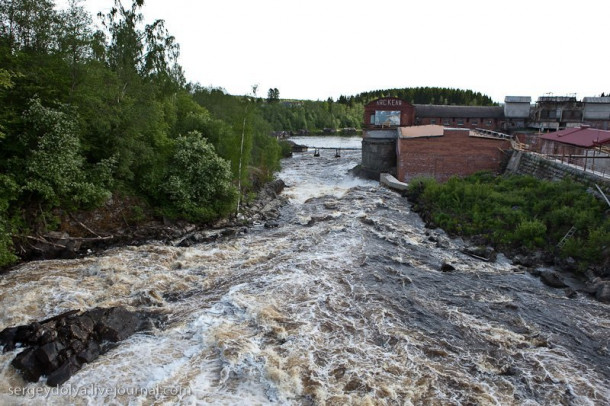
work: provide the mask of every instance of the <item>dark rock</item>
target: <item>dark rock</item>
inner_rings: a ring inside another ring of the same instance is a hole
[[[370,225],[375,225],[375,221],[367,217],[361,217],[360,220],[363,224]]]
[[[5,352],[14,350],[15,348],[16,339],[15,338],[18,331],[19,327],[10,327],[6,328],[0,332],[0,345],[3,346],[3,353]]]
[[[15,368],[19,370],[24,378],[25,379],[30,382],[37,382],[43,373],[39,362],[35,354],[36,348],[30,347],[21,352],[13,359],[12,364]]]
[[[275,221],[268,221],[270,222],[266,222],[264,225],[265,228],[275,228],[279,227],[279,223]]]
[[[472,257],[486,261],[495,261],[497,256],[495,250],[491,247],[476,246],[478,247],[467,247],[462,250],[462,252]]]
[[[312,226],[317,223],[327,221],[329,221],[334,219],[333,216],[329,215],[325,216],[312,216],[312,218],[308,221],[307,226]]]
[[[540,278],[542,282],[548,286],[556,288],[563,288],[568,287],[563,280],[556,272],[552,271],[542,271],[540,274]]]
[[[571,299],[577,297],[577,292],[573,289],[569,287],[565,289],[565,293],[566,297],[571,298]]]
[[[455,270],[455,267],[450,264],[444,261],[440,268],[441,271],[444,272],[450,272]]]
[[[520,265],[526,267],[531,267],[535,266],[535,263],[532,257],[521,255],[516,255],[512,260],[515,265]]]
[[[28,325],[8,328],[0,332],[0,344],[4,346],[5,351],[13,350],[18,343],[29,347],[20,353],[13,359],[12,364],[28,381],[35,382],[43,375],[47,375],[47,385],[58,386],[66,381],[81,368],[82,363],[94,361],[103,351],[101,346],[107,346],[108,342],[118,342],[141,330],[155,326],[145,315],[129,311],[121,306],[107,309],[96,308],[79,315],[73,311],[45,320],[44,323],[34,322]]]
[[[607,282],[602,282],[597,285],[597,289],[595,293],[595,295],[596,299],[602,302],[609,303],[610,303],[610,282],[606,281]]]
[[[58,386],[66,382],[72,375],[72,366],[70,361],[66,361],[58,368],[48,375],[47,381],[47,385],[54,387]]]
[[[47,375],[59,367],[59,356],[60,352],[65,348],[60,342],[56,341],[55,342],[51,342],[39,347],[35,351],[35,355],[41,367],[43,374]]]
[[[138,331],[142,321],[141,317],[137,313],[131,312],[122,307],[115,307],[104,310],[104,316],[99,319],[96,327],[96,331],[101,339],[114,342],[121,341]]]
[[[101,349],[98,343],[93,340],[88,343],[88,346],[84,350],[77,354],[77,358],[79,361],[89,363],[97,359],[101,353]]]

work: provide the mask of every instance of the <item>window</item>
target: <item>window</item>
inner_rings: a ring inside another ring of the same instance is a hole
[[[457,125],[464,125],[464,119],[457,119]]]
[[[450,120],[448,119],[444,119],[443,121],[443,125],[450,125]]]
[[[375,113],[371,114],[370,119],[370,124],[375,124],[375,114],[373,114]]]
[[[437,120],[435,119],[431,119],[430,122],[430,124],[436,124]]]
[[[474,125],[478,125],[479,124],[479,120],[477,119],[472,119],[471,123]]]

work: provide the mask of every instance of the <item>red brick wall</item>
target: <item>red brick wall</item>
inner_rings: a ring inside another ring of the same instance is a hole
[[[469,137],[469,130],[453,129],[445,129],[444,136],[434,137],[402,138],[398,140],[398,147],[397,172],[399,180],[407,182],[414,177],[421,176],[430,176],[440,181],[446,181],[452,176],[466,176],[482,170],[500,171],[503,158],[502,150],[510,149],[510,141],[475,137]]]
[[[383,111],[401,111],[401,121],[400,126],[412,126],[415,122],[415,109],[413,105],[403,100],[397,98],[389,97],[387,98],[381,98],[368,103],[364,108],[364,123],[365,127],[375,127],[371,124],[370,119],[371,115],[374,115],[376,110]]]

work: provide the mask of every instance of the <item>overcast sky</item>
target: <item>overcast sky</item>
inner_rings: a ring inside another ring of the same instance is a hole
[[[279,88],[281,98],[321,100],[342,95],[354,95],[362,91],[393,88],[431,86],[471,89],[491,96],[494,101],[502,102],[506,95],[540,96],[549,93],[561,96],[575,94],[579,98],[610,92],[610,3],[606,0],[519,0],[501,1],[479,0],[365,0],[145,0],[144,14],[147,20],[162,19],[181,47],[180,63],[183,67],[188,81],[224,88],[231,94],[247,94],[255,83],[259,85],[258,96],[266,96],[268,88]],[[114,0],[86,0],[83,5],[94,14],[111,8]]]

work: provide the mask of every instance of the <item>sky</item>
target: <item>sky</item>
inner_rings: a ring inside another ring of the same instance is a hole
[[[278,88],[281,98],[321,100],[378,89],[428,86],[470,89],[487,95],[497,102],[503,102],[505,96],[531,96],[533,101],[544,95],[584,97],[610,93],[610,53],[608,49],[610,5],[607,0],[518,0],[502,1],[480,0],[366,0],[146,0],[142,11],[147,21],[163,18],[169,31],[181,46],[180,62],[188,81],[206,86],[221,87],[231,94],[251,94],[253,85],[258,85],[258,96],[266,97],[269,88]],[[114,0],[84,0],[83,5],[94,14],[111,9]],[[131,0],[123,0],[125,5],[131,4]]]

